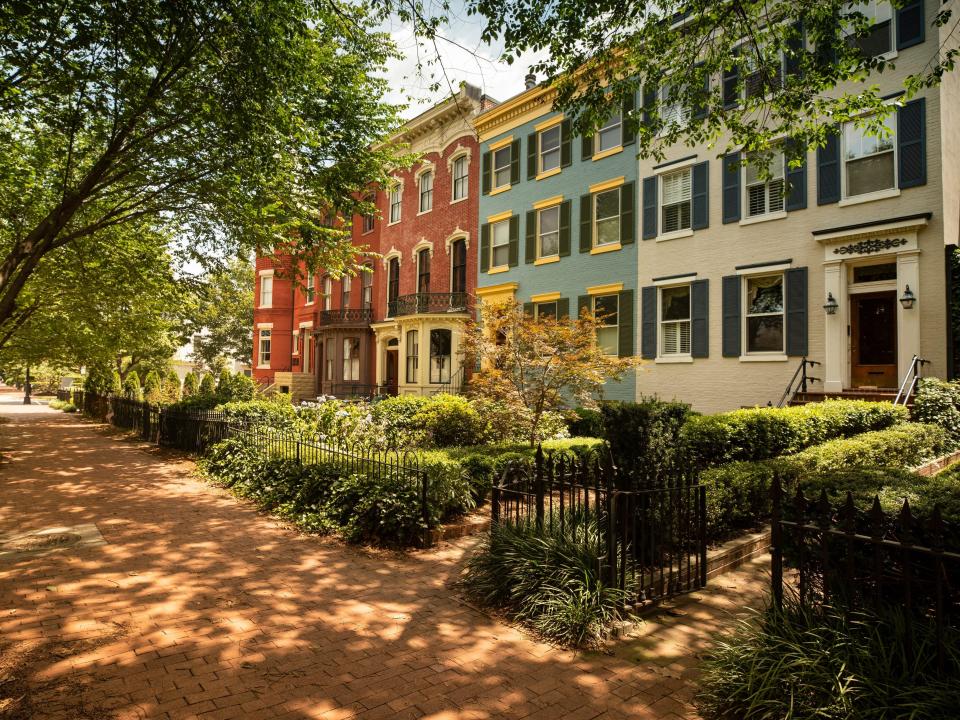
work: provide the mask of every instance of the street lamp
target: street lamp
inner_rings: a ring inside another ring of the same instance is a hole
[[[832,294],[832,292],[828,292],[827,300],[825,305],[823,307],[827,315],[835,315],[839,307],[838,303]]]
[[[23,404],[28,405],[32,404],[31,399],[31,391],[30,368],[27,364],[25,371],[24,394]]]
[[[913,308],[917,299],[914,293],[910,290],[909,285],[906,285],[903,295],[901,296],[899,300],[904,309],[908,310]]]

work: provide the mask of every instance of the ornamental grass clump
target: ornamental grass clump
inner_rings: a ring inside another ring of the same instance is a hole
[[[604,639],[611,624],[620,617],[631,590],[609,586],[601,579],[599,571],[603,545],[600,529],[595,514],[579,511],[566,511],[564,529],[560,530],[559,513],[554,514],[552,523],[547,519],[540,531],[535,524],[501,524],[493,528],[489,536],[467,563],[463,580],[465,591],[482,604],[499,609],[546,639],[566,646],[592,646]]]

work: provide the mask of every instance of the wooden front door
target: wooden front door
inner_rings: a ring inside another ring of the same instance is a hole
[[[385,383],[389,394],[396,395],[398,388],[398,349],[388,349],[386,352],[386,366]]]
[[[896,388],[898,383],[897,368],[897,327],[896,308],[897,300],[895,291],[881,292],[851,295],[851,346],[852,360],[851,379],[853,387],[872,386],[880,388]]]

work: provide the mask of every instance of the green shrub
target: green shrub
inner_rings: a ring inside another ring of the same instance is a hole
[[[518,407],[484,397],[472,397],[471,404],[485,422],[482,437],[482,443],[523,443],[529,446],[532,411],[524,407]],[[566,417],[559,412],[547,411],[542,414],[536,429],[534,444],[568,437]]]
[[[589,408],[577,407],[571,413],[567,420],[567,426],[570,437],[605,437],[605,433],[602,413],[598,410]]]
[[[64,413],[74,413],[78,412],[78,408],[71,402],[65,402],[61,408]]]
[[[124,380],[123,387],[124,394],[127,398],[135,400],[143,400],[141,386],[138,374],[135,370],[131,370],[127,374]]]
[[[638,474],[662,467],[677,459],[677,452],[681,446],[679,439],[681,430],[691,416],[690,405],[676,402],[667,402],[653,398],[634,403],[602,403],[601,408],[603,424],[614,462],[627,478],[632,478]]]
[[[443,452],[427,451],[418,454],[419,468],[426,474],[428,481],[428,504],[431,514],[431,527],[450,517],[462,514],[474,508],[476,503],[470,478],[461,463],[448,457]]]
[[[182,391],[182,400],[193,396],[197,394],[199,387],[197,376],[192,370],[186,374],[183,382]]]
[[[164,393],[166,402],[171,403],[175,403],[180,400],[181,392],[181,382],[179,376],[175,370],[170,369],[163,384],[164,388]]]
[[[83,388],[86,392],[98,394],[105,394],[111,390],[111,381],[114,370],[108,365],[95,364],[88,368],[87,373],[84,379]]]
[[[413,426],[421,428],[426,434],[429,445],[438,448],[468,446],[476,445],[481,441],[484,424],[478,412],[464,396],[439,394],[433,396],[415,412],[411,419]]]
[[[290,403],[280,403],[270,399],[229,402],[215,406],[215,411],[224,413],[229,421],[265,425],[274,429],[290,429],[297,426],[298,411]]]
[[[199,395],[213,396],[215,392],[215,384],[213,376],[208,373],[204,373],[199,383],[198,392]]]
[[[117,370],[112,370],[110,384],[108,390],[115,395],[119,396],[123,394],[123,383],[120,374]]]
[[[372,542],[386,544],[412,545],[421,542],[426,528],[421,516],[419,494],[416,486],[403,479],[388,474],[382,477],[375,477],[357,474],[350,474],[336,479],[331,486],[329,496],[325,504],[326,514],[340,529],[346,540],[353,542]]]
[[[422,447],[427,439],[424,429],[416,426],[413,419],[422,408],[429,402],[429,398],[418,396],[393,396],[375,402],[369,410],[372,422],[379,428],[385,444],[390,447],[400,448],[411,447]]]
[[[565,511],[568,515],[562,532],[557,516],[539,532],[533,524],[520,525],[504,524],[495,527],[468,561],[463,579],[465,591],[480,603],[501,609],[549,640],[571,646],[592,645],[604,638],[611,623],[618,618],[631,591],[607,586],[599,577],[603,544],[596,518],[581,512]]]
[[[159,376],[155,370],[150,370],[145,377],[144,381],[143,392],[144,399],[148,402],[154,404],[160,403],[163,398],[161,384]]]
[[[833,440],[807,449],[793,456],[790,460],[804,472],[840,471],[853,467],[906,467],[915,466],[942,453],[947,447],[946,433],[940,426],[915,423],[905,423],[888,429],[862,433],[854,437]]]
[[[925,378],[920,381],[914,400],[913,417],[916,422],[937,424],[947,432],[951,447],[960,447],[960,382],[949,382],[935,378]]]
[[[48,407],[55,410],[61,410],[67,402],[55,399],[48,402]]]
[[[933,622],[907,618],[901,609],[891,608],[872,614],[831,609],[814,610],[801,607],[791,598],[780,611],[771,608],[739,623],[735,630],[717,643],[703,664],[696,703],[704,720],[771,720],[779,717],[794,720],[909,718],[913,720],[936,720],[955,716],[960,702],[960,638],[956,629],[938,630]],[[936,641],[939,632],[947,650],[948,671],[938,675]],[[913,643],[913,661],[906,651],[908,641]]]

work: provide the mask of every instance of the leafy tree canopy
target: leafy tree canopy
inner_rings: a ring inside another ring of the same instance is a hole
[[[248,260],[235,258],[228,261],[225,266],[214,269],[203,277],[195,295],[195,304],[190,313],[194,333],[193,358],[209,371],[215,371],[225,358],[232,358],[250,365],[252,358],[253,332],[254,288],[255,275],[253,264]]]

